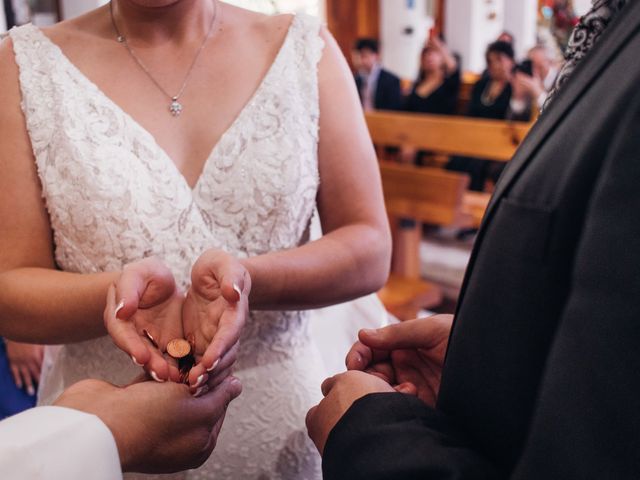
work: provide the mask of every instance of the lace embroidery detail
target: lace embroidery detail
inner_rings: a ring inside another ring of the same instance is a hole
[[[171,267],[181,287],[188,288],[191,265],[204,250],[218,246],[242,258],[292,248],[306,242],[319,182],[317,155],[319,111],[317,67],[324,46],[318,20],[304,15],[295,16],[279,53],[257,91],[216,145],[193,191],[152,136],[81,73],[41,31],[32,25],[11,29],[22,95],[22,104],[54,236],[56,262],[61,269],[72,272],[89,273],[112,270],[149,255],[157,255]],[[305,434],[304,417],[307,409],[318,400],[322,375],[320,359],[308,336],[306,312],[252,312],[243,336],[236,374],[244,381],[244,394],[232,405],[214,456],[201,470],[175,476],[179,478],[320,478],[320,459]],[[67,386],[83,378],[98,378],[119,384],[127,383],[139,371],[108,337],[61,347],[52,365],[42,373],[41,403],[50,403]]]

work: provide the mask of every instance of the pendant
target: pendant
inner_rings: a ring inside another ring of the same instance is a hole
[[[172,103],[170,104],[169,109],[170,113],[175,117],[179,116],[182,112],[183,108],[182,104],[177,101],[177,97],[173,97],[172,99]]]

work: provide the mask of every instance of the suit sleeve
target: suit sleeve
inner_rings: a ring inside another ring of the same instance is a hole
[[[482,458],[466,440],[464,435],[455,429],[443,414],[426,406],[417,398],[398,393],[384,393],[365,396],[354,403],[332,431],[325,447],[323,458],[323,472],[325,480],[350,480],[433,479],[444,480],[465,479],[474,480],[498,478],[489,462]]]
[[[122,478],[120,462],[117,447],[110,431],[98,417],[75,410],[59,407],[37,407],[21,413],[0,422],[0,479],[78,480],[90,478],[96,480],[117,480]]]

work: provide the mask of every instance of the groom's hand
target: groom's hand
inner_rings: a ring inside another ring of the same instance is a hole
[[[197,364],[193,367],[189,375],[189,384],[196,387],[204,382],[209,372],[215,374],[221,360],[237,343],[248,314],[248,299],[251,288],[251,279],[245,267],[235,258],[221,250],[208,250],[197,259],[192,268],[192,285],[186,296],[182,313],[185,338],[194,344]]]
[[[397,391],[386,382],[377,376],[357,371],[349,371],[326,379],[321,386],[322,392],[325,397],[318,405],[310,409],[305,418],[309,436],[315,444],[318,450],[322,455],[329,434],[337,423],[356,400],[371,393],[392,392]]]
[[[348,370],[361,370],[378,376],[393,385],[401,384],[404,388],[398,389],[404,393],[414,393],[429,406],[434,406],[438,395],[443,364],[453,319],[453,315],[436,315],[431,317],[403,322],[375,330],[362,330],[359,334],[360,341],[355,344],[347,355],[346,363]]]
[[[209,457],[215,446],[225,415],[228,404],[241,393],[242,387],[239,380],[233,377],[228,377],[213,389],[198,397],[193,397],[186,385],[173,383],[141,382],[122,388],[97,380],[85,380],[71,386],[55,401],[55,405],[75,409],[98,416],[112,432],[118,448],[123,471],[150,473],[169,473],[198,467]]]
[[[109,289],[104,317],[105,327],[116,345],[131,356],[133,361],[144,368],[156,381],[178,381],[179,375],[175,362],[166,360],[163,354],[169,341],[176,338],[183,338],[182,313],[183,295],[178,291],[172,272],[157,258],[147,258],[125,266],[120,277]]]

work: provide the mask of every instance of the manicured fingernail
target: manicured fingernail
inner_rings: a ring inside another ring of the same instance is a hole
[[[141,363],[139,363],[135,357],[136,356],[131,355],[131,358],[134,363],[138,366],[142,367],[144,365]]]
[[[123,307],[124,309],[125,303],[123,298],[118,304],[116,307],[114,316],[117,317],[118,314]]]
[[[242,295],[242,292],[238,285],[234,283],[233,285],[233,289],[237,292],[239,297],[243,296]]]
[[[152,335],[145,329],[144,331],[143,329],[143,334],[148,338],[155,348],[158,348],[158,345]]]
[[[362,332],[367,335],[370,336],[374,336],[378,334],[379,332],[378,330],[374,329],[363,329]]]
[[[220,361],[220,359],[219,359],[215,361],[211,367],[206,370],[209,372],[210,372],[214,370],[216,368]]]
[[[193,387],[193,388],[197,388],[201,386],[204,383],[205,379],[205,374],[201,374],[197,379],[196,383]]]
[[[33,396],[35,395],[35,390],[33,386],[29,386],[28,385],[27,390],[28,395]]]
[[[156,382],[163,383],[166,381],[161,379],[157,376],[156,372],[152,371],[151,371],[150,375]]]

